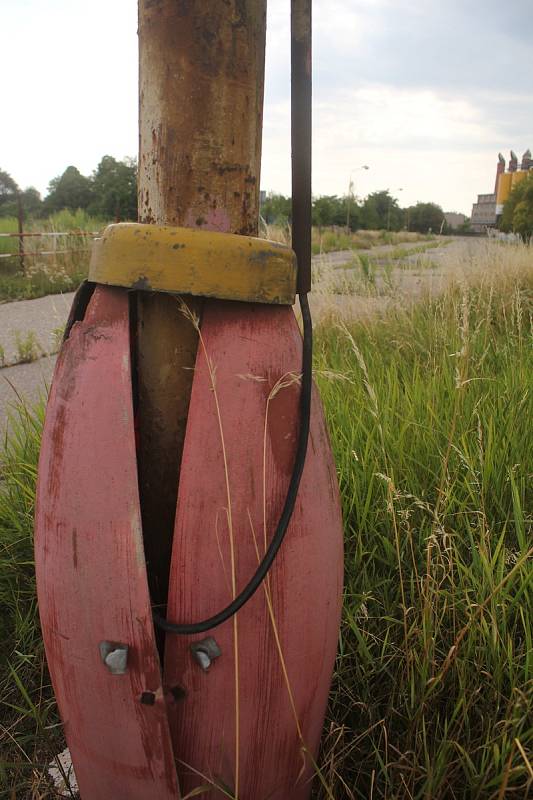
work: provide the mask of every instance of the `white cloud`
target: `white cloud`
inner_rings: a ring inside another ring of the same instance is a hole
[[[533,129],[531,93],[525,85],[523,65],[532,52],[528,38],[498,15],[496,0],[488,0],[485,15],[456,0],[445,6],[438,0],[314,0],[315,105],[314,188],[316,193],[341,193],[347,190],[350,169],[367,162],[372,169],[356,174],[356,192],[403,187],[402,203],[428,198],[467,212],[477,193],[491,190],[496,152],[533,146],[527,139]],[[0,127],[0,167],[9,171],[22,186],[33,184],[43,191],[50,180],[72,163],[88,174],[106,152],[117,157],[137,153],[137,3],[133,0],[0,0],[2,27],[0,70],[2,77],[2,123]],[[262,187],[290,191],[289,47],[289,3],[284,0],[269,0],[263,176]],[[509,15],[522,4],[524,0],[509,0]],[[496,74],[511,88],[493,82]],[[474,59],[475,53],[485,53],[485,59]],[[509,66],[502,69],[504,55]]]
[[[101,157],[106,153],[120,157],[135,154],[137,147],[137,29],[136,3],[131,0],[94,0],[90,2],[54,0],[44,3],[37,0],[19,0],[2,9],[2,45],[0,53],[0,74],[10,77],[2,81],[2,123],[0,127],[0,167],[9,171],[22,186],[33,184],[43,192],[51,178],[60,173],[71,163],[86,173],[92,171]]]
[[[495,133],[484,118],[483,112],[463,99],[452,99],[427,90],[398,90],[385,86],[367,86],[358,90],[333,92],[327,100],[317,99],[314,117],[314,189],[316,193],[342,194],[347,191],[350,172],[362,164],[369,164],[369,171],[354,173],[357,194],[365,195],[372,191],[388,188],[394,193],[402,187],[401,204],[430,199],[445,206],[469,212],[476,192],[491,191],[493,166],[496,156],[493,144]],[[286,192],[290,191],[290,145],[289,140],[290,108],[287,101],[266,109],[265,117],[263,186]]]

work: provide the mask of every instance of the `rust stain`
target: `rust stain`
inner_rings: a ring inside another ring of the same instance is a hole
[[[227,0],[215,3],[204,3],[197,0],[161,0],[154,5],[150,0],[139,0],[140,61],[140,100],[139,212],[141,221],[185,225],[204,218],[207,203],[227,216],[226,231],[256,234],[259,206],[257,172],[260,160],[263,85],[264,33],[267,0]],[[250,195],[245,197],[246,188],[251,189]]]
[[[131,286],[132,290],[137,290],[150,291],[151,287],[149,280],[144,276],[140,276]]]
[[[298,432],[298,402],[300,390],[299,385],[294,384],[280,389],[277,393],[269,402],[269,418],[268,433],[272,454],[277,467],[287,474],[291,473]]]
[[[71,536],[72,543],[73,563],[74,569],[77,569],[78,565],[78,551],[77,536],[77,532],[76,528],[73,528]]]

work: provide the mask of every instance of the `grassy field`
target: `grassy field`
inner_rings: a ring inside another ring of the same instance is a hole
[[[34,298],[76,289],[79,284],[87,275],[90,252],[90,236],[79,236],[80,232],[98,232],[105,226],[105,222],[91,217],[81,211],[75,212],[61,211],[44,220],[35,220],[24,225],[25,232],[65,233],[65,236],[27,237],[23,240],[25,253],[23,269],[18,256],[19,239],[10,237],[0,237],[0,255],[13,254],[11,258],[0,258],[0,302]],[[5,217],[0,219],[0,233],[12,233],[18,230],[16,218]]]
[[[415,304],[398,297],[393,286],[388,309],[342,321],[334,301],[329,312],[323,310],[316,331],[315,368],[328,419],[339,475],[346,531],[345,599],[338,657],[323,741],[315,798],[373,800],[526,800],[533,788],[533,646],[531,624],[533,610],[532,463],[533,444],[532,341],[533,254],[529,248],[489,244],[474,257],[467,250],[441,295],[422,295]],[[44,662],[37,621],[32,560],[32,515],[41,415],[20,408],[3,456],[0,515],[0,796],[15,798],[52,798],[42,778],[42,767],[63,744]]]
[[[88,216],[84,211],[71,212],[67,210],[57,213],[45,220],[36,220],[25,225],[25,232],[63,232],[68,235],[41,238],[28,236],[24,241],[25,257],[22,269],[18,253],[19,239],[0,237],[0,303],[23,299],[31,299],[51,294],[72,291],[87,277],[90,254],[91,238],[78,235],[83,232],[99,232],[105,227],[106,221]],[[440,244],[432,241],[435,237],[409,232],[365,231],[347,234],[342,229],[313,229],[313,254],[343,250],[364,250],[386,244],[395,246],[388,259],[396,261],[409,252],[404,248],[398,247],[399,243],[426,242],[420,246],[420,252]],[[264,226],[261,235],[286,244],[290,244],[290,229],[277,226]],[[12,233],[18,231],[16,218],[0,218],[0,233]],[[12,254],[11,258],[1,258],[7,254]]]
[[[341,228],[322,228],[314,227],[312,233],[312,254],[317,255],[323,253],[346,250],[369,250],[376,246],[387,245],[397,246],[403,243],[424,242],[430,242],[436,238],[433,234],[428,235],[405,231],[395,232],[383,230],[360,230],[356,232],[348,232]],[[290,245],[291,237],[290,227],[284,227],[276,225],[268,225],[263,222],[261,236]]]
[[[363,230],[352,233],[336,230],[321,230],[314,228],[312,242],[312,250],[313,254],[325,253],[342,250],[368,250],[381,245],[392,245],[396,246],[402,243],[423,242],[428,242],[436,238],[433,234],[426,235],[408,231],[393,232],[382,230],[377,231]]]
[[[470,283],[451,282],[445,294],[409,308],[388,309],[387,316],[338,326],[326,321],[317,332],[318,378],[329,421],[342,492],[346,532],[346,589],[340,651],[322,760],[332,797],[356,798],[526,798],[532,786],[533,707],[532,586],[532,488],[533,418],[531,328],[533,273],[530,254],[508,252],[507,262],[471,276]]]

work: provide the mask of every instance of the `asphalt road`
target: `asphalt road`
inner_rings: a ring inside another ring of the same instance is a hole
[[[12,406],[21,400],[30,405],[35,403],[42,397],[46,397],[52,377],[56,356],[49,354],[57,349],[58,334],[66,322],[74,293],[67,293],[29,300],[0,304],[0,348],[5,366],[0,369],[0,435],[5,432]],[[12,364],[20,359],[20,343],[27,341],[28,334],[31,334],[40,355],[46,354],[29,363]]]
[[[0,304],[0,353],[4,352],[4,367],[0,369],[0,433],[5,432],[11,406],[21,400],[31,405],[46,395],[52,376],[56,355],[48,355],[56,349],[58,331],[66,322],[74,293],[60,294],[36,299]],[[435,282],[437,291],[441,281],[438,271],[427,270],[419,271],[415,268],[417,256],[413,256],[413,269],[398,271],[403,290],[416,295],[427,281]],[[314,257],[315,264],[324,258],[330,267],[339,267],[352,263],[356,254],[381,255],[386,256],[393,246],[374,247],[371,251],[342,251]],[[19,347],[17,343],[17,331],[20,341],[32,331],[39,348],[47,355],[30,363],[10,365],[19,358]],[[372,312],[373,306],[383,307],[382,298],[350,298],[351,307],[358,313]],[[320,297],[312,297],[314,310],[319,314],[322,306]],[[428,255],[438,262],[440,251],[433,248]],[[407,249],[419,247],[422,243],[416,242],[399,245]],[[339,297],[338,302],[346,302],[348,298]],[[442,250],[455,247],[453,242]]]
[[[57,340],[58,334],[66,322],[74,293],[51,295],[36,299],[19,301],[0,304],[0,351],[3,355],[4,365],[9,365],[20,361],[20,345],[17,340],[23,344],[29,333],[33,334],[34,341],[41,354],[48,354],[57,348]]]

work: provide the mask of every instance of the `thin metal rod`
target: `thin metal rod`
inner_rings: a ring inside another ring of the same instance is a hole
[[[292,158],[292,246],[297,256],[298,270],[298,279],[297,290],[299,294],[304,294],[311,290],[311,226],[312,218],[311,178],[312,140],[312,0],[291,0],[291,136]]]
[[[20,192],[17,196],[17,201],[19,244],[19,264],[21,272],[25,273],[24,245],[24,232],[23,230],[24,214]]]

